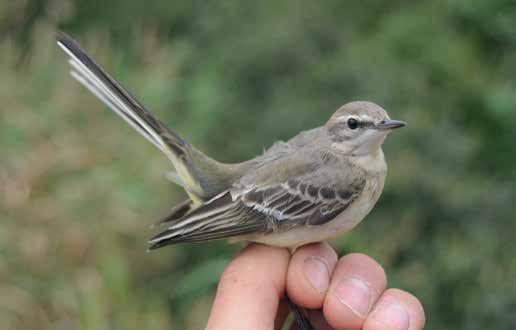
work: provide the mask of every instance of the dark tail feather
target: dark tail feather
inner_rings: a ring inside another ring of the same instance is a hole
[[[175,132],[167,128],[156,118],[139,102],[98,64],[94,61],[80,45],[65,33],[57,32],[57,43],[69,57],[69,62],[72,67],[71,75],[148,140],[165,154],[172,162],[177,172],[173,181],[183,186],[192,199],[201,201],[227,188],[229,183],[243,171],[243,167],[236,167],[220,163],[203,154],[183,139]]]
[[[69,36],[62,32],[57,32],[57,43],[67,54],[70,57],[69,62],[72,67],[71,75],[76,79],[115,112],[152,143],[170,157],[172,152],[174,156],[179,157],[185,153],[185,148],[190,145],[175,132],[167,128],[157,119],[133,96],[116,80],[109,75],[78,43]]]

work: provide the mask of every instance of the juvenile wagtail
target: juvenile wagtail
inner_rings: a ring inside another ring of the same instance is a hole
[[[275,143],[261,155],[242,163],[227,164],[216,161],[195,148],[172,130],[166,127],[148,111],[114,79],[109,75],[69,36],[59,32],[57,39],[58,44],[70,57],[71,75],[134,128],[169,158],[175,171],[168,172],[168,178],[184,188],[189,198],[178,205],[160,222],[167,228],[149,241],[151,250],[171,244],[226,239],[233,241],[251,241],[294,249],[307,243],[325,241],[347,232],[360,222],[372,209],[382,192],[387,168],[381,147],[386,137],[393,129],[405,126],[404,122],[390,119],[385,110],[374,103],[362,101],[348,103],[339,108],[324,126],[302,132],[286,142],[280,141]],[[303,329],[313,329],[302,311],[287,298],[299,327]]]
[[[68,54],[71,67],[71,75],[127,122],[169,158],[174,169],[168,176],[174,182],[184,188],[189,198],[178,205],[161,222],[166,229],[150,240],[150,250],[171,244],[226,239],[233,241],[253,241],[275,246],[295,248],[308,243],[328,240],[347,232],[360,222],[372,209],[382,192],[387,168],[381,147],[387,135],[394,129],[405,126],[404,122],[391,119],[383,108],[371,102],[359,101],[345,104],[334,113],[325,125],[300,133],[286,142],[280,141],[275,143],[261,155],[242,163],[228,164],[216,161],[195,148],[172,130],[166,127],[104,70],[72,39],[63,33],[58,33],[58,45]]]

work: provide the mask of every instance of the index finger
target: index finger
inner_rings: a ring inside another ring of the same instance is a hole
[[[290,254],[288,250],[257,244],[252,244],[247,247],[227,266],[221,278],[209,320],[206,328],[211,330],[226,329],[273,329],[279,302],[285,291],[285,281]]]

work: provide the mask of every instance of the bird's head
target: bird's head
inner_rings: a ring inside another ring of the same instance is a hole
[[[407,123],[396,120],[392,120],[384,109],[375,103],[364,101],[354,101],[346,104],[339,108],[331,117],[326,125],[333,147],[344,153],[351,155],[366,155],[376,152],[380,148],[388,134],[394,129],[402,127]]]

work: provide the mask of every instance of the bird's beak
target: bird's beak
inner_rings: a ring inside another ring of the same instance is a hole
[[[407,125],[406,122],[402,121],[396,120],[387,119],[380,122],[377,126],[378,129],[381,130],[390,130],[403,127]]]

